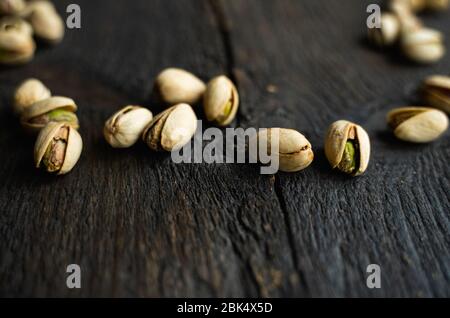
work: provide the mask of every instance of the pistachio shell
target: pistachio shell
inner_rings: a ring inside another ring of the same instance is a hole
[[[196,104],[203,96],[206,87],[203,81],[202,81],[194,75],[184,70],[175,68],[170,68],[163,71],[156,77],[155,88],[164,103],[173,105],[181,103],[186,103],[192,105]]]
[[[13,104],[15,113],[19,115],[23,114],[24,111],[33,104],[41,100],[47,99],[51,96],[51,92],[42,82],[37,79],[32,78],[26,80],[19,85],[15,92],[14,96],[14,100]]]
[[[347,142],[351,141],[355,147],[355,158],[352,158],[356,164],[355,168],[350,171],[344,170],[343,172],[349,173],[354,176],[358,176],[364,173],[368,166],[370,158],[370,140],[368,134],[361,126],[345,120],[340,120],[333,123],[329,128],[325,138],[325,154],[332,168],[337,168],[343,170],[340,165],[345,158],[345,153]]]
[[[34,153],[35,163],[37,168],[44,166],[49,171],[49,166],[46,166],[43,159],[47,152],[52,151],[50,148],[54,142],[61,140],[63,144],[63,149],[58,149],[62,152],[60,156],[60,163],[55,171],[58,175],[62,175],[71,171],[78,161],[83,147],[81,136],[79,134],[73,127],[64,123],[59,123],[51,122],[42,130],[38,136],[35,146]],[[61,134],[62,130],[66,130],[65,134]]]
[[[34,119],[57,110],[61,110],[73,113],[77,111],[77,107],[75,103],[72,99],[65,97],[55,96],[37,102],[32,105],[26,109],[22,115],[21,122],[23,127],[30,132],[37,132],[44,127],[48,123],[34,123],[33,120]],[[61,120],[57,119],[49,119],[49,121],[62,121],[69,123],[73,128],[77,129],[79,128],[79,124],[76,116],[71,116],[68,122],[64,113],[62,113],[63,116]]]
[[[47,1],[36,1],[31,3],[27,9],[28,13],[27,12],[28,18],[34,30],[36,36],[47,42],[51,44],[55,44],[59,42],[63,39],[65,31],[65,24],[53,5]]]
[[[438,75],[434,75],[427,78],[425,80],[422,87],[422,92],[424,100],[426,104],[431,106],[442,110],[450,114],[450,77]]]
[[[445,48],[443,44],[443,37],[441,33],[435,30],[426,28],[422,28],[417,30],[406,32],[402,34],[402,48],[405,56],[416,62],[426,64],[437,62],[445,55]]]
[[[207,86],[204,97],[204,111],[208,121],[214,122],[220,126],[225,126],[231,123],[235,117],[239,106],[239,98],[237,90],[234,84],[225,76],[218,76],[210,81]]]
[[[390,46],[396,42],[399,37],[400,33],[400,23],[396,15],[389,13],[383,13],[381,16],[381,28],[368,28],[368,35],[371,42],[380,47]]]
[[[36,46],[32,37],[26,32],[19,31],[13,28],[6,29],[0,30],[0,63],[5,64],[21,64],[25,63],[29,61],[33,58]]]
[[[266,144],[268,155],[272,155],[271,151],[273,142],[278,142],[278,152],[276,155],[279,161],[279,170],[286,172],[296,172],[305,169],[312,163],[314,156],[310,142],[306,139],[304,135],[293,129],[275,128],[268,129],[261,129],[256,136],[252,137],[250,141],[254,143],[257,141],[260,144]],[[251,153],[250,156],[255,157]]]
[[[144,131],[143,135],[143,139],[151,149],[158,151],[162,150],[169,151],[178,150],[188,143],[192,138],[197,128],[197,118],[190,105],[184,104],[178,104],[157,115],[147,127]]]
[[[153,117],[152,113],[148,109],[138,106],[127,106],[117,112],[105,122],[104,133],[105,138],[110,145],[115,148],[125,148],[130,147],[135,144],[148,124],[150,123]]]
[[[14,30],[23,33],[27,34],[31,37],[33,35],[33,31],[32,27],[28,22],[23,19],[19,17],[14,17],[10,16],[8,17],[3,17],[0,21],[0,30],[6,32],[10,30]]]
[[[413,31],[424,27],[422,22],[415,14],[416,11],[420,11],[424,9],[425,5],[425,0],[397,0],[395,1],[391,1],[389,7],[391,11],[395,14],[400,23],[400,28],[402,33]]]
[[[26,5],[25,1],[23,0],[0,0],[0,15],[15,15],[19,13],[25,9]]]
[[[395,109],[389,112],[387,116],[387,120],[389,125],[393,130],[396,137],[402,140],[415,143],[425,143],[433,141],[440,137],[448,128],[448,118],[442,111],[431,108],[423,107],[404,107]]]

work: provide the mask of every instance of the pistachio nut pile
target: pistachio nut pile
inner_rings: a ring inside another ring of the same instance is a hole
[[[425,10],[440,11],[448,9],[450,0],[388,0],[387,11],[382,13],[380,23],[380,28],[368,28],[368,39],[376,46],[383,48],[397,45],[405,57],[414,62],[421,64],[431,64],[439,61],[445,54],[444,36],[441,32],[424,26],[423,22],[418,18],[417,13]]]
[[[79,122],[75,113],[77,109],[77,105],[71,98],[58,96],[52,96],[51,91],[39,80],[34,78],[30,78],[21,83],[15,91],[12,103],[14,112],[20,119],[21,124],[25,131],[31,135],[37,135],[34,152],[34,156],[36,167],[45,169],[47,172],[62,175],[70,172],[77,162],[80,156],[83,145],[81,137],[78,132]]]
[[[34,36],[42,41],[51,44],[57,44],[63,39],[65,26],[62,19],[51,2],[44,0],[29,1],[21,0],[0,0],[0,64],[14,65],[27,63],[33,59],[35,53],[36,47]]]

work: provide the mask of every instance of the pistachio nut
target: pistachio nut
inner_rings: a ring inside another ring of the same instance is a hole
[[[21,27],[17,29],[15,25],[7,26],[6,27],[6,23],[0,30],[0,64],[21,64],[25,63],[29,61],[33,58],[36,47],[35,43],[31,35],[27,32]]]
[[[398,1],[392,1],[390,4],[390,9],[396,16],[398,20],[400,25],[400,29],[402,33],[409,32],[420,29],[424,27],[423,22],[416,16],[415,11],[424,10],[420,8],[425,5],[424,0],[420,1],[414,0],[400,0]]]
[[[37,79],[32,78],[26,80],[20,84],[16,90],[14,95],[14,99],[13,103],[14,111],[17,115],[22,115],[25,110],[33,104],[41,100],[51,97],[51,92],[42,82]]]
[[[364,173],[368,166],[370,158],[370,140],[368,134],[361,126],[346,120],[339,120],[330,125],[325,138],[325,154],[331,166],[338,169],[343,172],[354,176],[358,176]]]
[[[106,121],[104,128],[104,135],[107,142],[114,148],[128,148],[135,144],[148,124],[150,123],[153,117],[152,113],[148,109],[138,106],[127,106],[117,112]]]
[[[440,60],[445,55],[445,47],[443,44],[443,35],[438,31],[427,28],[422,28],[412,31],[403,33],[401,39],[402,48],[405,55],[407,57],[413,61],[425,64],[434,63]]]
[[[159,151],[163,150],[168,151],[178,150],[188,143],[193,136],[197,128],[197,118],[191,106],[187,104],[178,104],[164,111],[153,118],[153,119],[143,132],[143,140],[152,150]]]
[[[65,31],[65,25],[61,17],[56,10],[52,3],[48,1],[41,1],[35,1],[30,3],[26,9],[24,14],[30,22],[34,30],[35,35],[44,41],[51,44],[57,44],[63,39]]]
[[[4,17],[0,19],[0,30],[3,31],[16,30],[16,31],[25,33],[31,36],[33,35],[33,30],[31,25],[25,20],[19,17],[11,16],[7,16],[9,17]]]
[[[382,47],[390,46],[396,42],[399,37],[400,33],[400,23],[396,15],[389,13],[383,13],[381,16],[381,24],[380,28],[368,28],[368,36],[370,41],[377,46]]]
[[[171,105],[182,103],[186,103],[192,105],[196,104],[203,96],[206,87],[203,81],[202,81],[194,75],[184,70],[175,68],[168,68],[161,72],[157,77],[155,83],[155,90],[164,103]]]
[[[450,77],[438,75],[434,75],[427,78],[425,80],[422,87],[422,92],[423,98],[427,105],[440,109],[450,114]]]
[[[443,11],[448,9],[449,7],[450,1],[448,0],[426,0],[426,8],[430,10],[437,11]]]
[[[74,112],[78,109],[75,103],[71,98],[55,96],[36,102],[24,111],[21,117],[22,126],[29,132],[37,132],[46,126],[50,122],[64,122],[76,129],[80,128],[79,127],[78,119]]]
[[[276,128],[270,128],[268,129],[262,129],[254,136],[250,137],[250,143],[252,143],[266,146],[267,155],[277,157],[279,164],[279,170],[286,172],[296,172],[307,168],[312,162],[314,158],[314,154],[310,143],[306,138],[306,137],[297,131],[292,129]],[[273,148],[276,149],[277,153],[272,155]],[[278,147],[274,147],[272,143],[278,143]],[[250,153],[250,157],[255,157],[255,154]]]
[[[388,113],[387,118],[388,125],[392,128],[396,137],[404,141],[416,143],[425,143],[433,141],[440,137],[448,128],[448,118],[442,111],[431,108],[423,107],[403,107],[392,110]]]
[[[82,148],[83,146],[81,137],[75,128],[65,123],[59,123],[51,122],[43,129],[41,131],[35,144],[34,155],[35,163],[37,168],[43,167],[47,172],[54,173],[61,175],[68,173],[76,164],[81,154]]]
[[[14,15],[18,14],[25,9],[26,5],[25,1],[23,0],[0,0],[0,15]]]
[[[216,123],[219,126],[225,126],[231,123],[235,117],[239,106],[239,96],[236,88],[232,81],[225,76],[219,76],[212,79],[208,84],[205,92],[203,104],[206,117],[208,121]]]

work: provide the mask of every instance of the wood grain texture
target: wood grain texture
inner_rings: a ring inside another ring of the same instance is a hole
[[[373,51],[364,41],[365,8],[371,1],[347,0],[308,1],[214,0],[206,1],[172,0],[98,1],[79,0],[82,10],[82,30],[69,30],[62,44],[52,49],[41,48],[32,64],[17,68],[0,68],[0,146],[2,150],[0,172],[0,296],[197,297],[219,296],[310,297],[342,296],[363,297],[450,297],[450,212],[449,179],[450,142],[448,135],[431,145],[413,146],[395,140],[385,127],[384,114],[393,107],[416,102],[415,87],[425,75],[449,72],[450,57],[431,67],[419,67],[405,62],[394,53]],[[313,145],[317,157],[309,169],[295,174],[259,175],[257,167],[243,165],[174,164],[168,155],[151,153],[142,143],[129,150],[113,150],[102,140],[103,121],[116,109],[127,104],[144,104],[155,113],[162,109],[150,99],[154,75],[167,66],[177,66],[193,71],[205,80],[220,73],[231,75],[239,88],[242,104],[234,126],[295,128],[305,134]],[[85,149],[77,168],[65,177],[55,178],[35,170],[32,161],[33,139],[23,134],[10,109],[12,89],[23,79],[32,76],[40,78],[57,94],[70,96],[77,101]],[[323,136],[328,124],[342,118],[353,120],[366,127],[372,139],[373,157],[365,177],[350,179],[330,170],[323,154]],[[372,263],[380,264],[382,271],[382,289],[372,291],[366,287],[366,266]],[[82,267],[82,289],[67,290],[65,268],[73,262]],[[448,13],[424,16],[427,24],[440,29],[450,38]],[[72,1],[57,1],[60,12]],[[267,85],[277,86],[277,92],[269,92]]]

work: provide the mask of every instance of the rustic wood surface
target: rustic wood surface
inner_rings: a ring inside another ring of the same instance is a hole
[[[164,296],[201,297],[217,296],[312,297],[450,296],[450,170],[450,140],[447,136],[429,145],[415,146],[396,141],[385,127],[385,112],[395,106],[417,103],[415,88],[423,77],[435,73],[449,73],[450,56],[432,67],[417,66],[406,62],[394,52],[382,52],[371,49],[364,39],[365,8],[372,1],[350,0],[304,1],[235,0],[211,1],[165,0],[77,0],[82,9],[82,30],[68,30],[62,45],[49,49],[41,45],[34,62],[24,67],[0,67],[0,296],[110,297],[121,296],[155,297]],[[229,74],[238,85],[242,101],[239,115],[233,126],[294,128],[304,133],[313,144],[316,158],[311,168],[299,173],[261,176],[256,167],[245,165],[174,164],[168,155],[152,153],[142,143],[128,150],[112,150],[102,138],[102,124],[113,111],[126,104],[144,104],[155,113],[162,109],[150,99],[154,75],[169,65],[192,70],[205,80],[220,73]],[[27,77],[39,77],[57,94],[73,97],[78,102],[84,148],[81,160],[73,172],[64,177],[53,177],[34,169],[32,155],[34,139],[24,135],[9,106],[14,86]],[[372,139],[373,155],[367,174],[355,180],[330,170],[323,153],[323,134],[330,123],[341,118],[353,120],[366,127]],[[66,265],[77,263],[82,267],[82,289],[70,290],[66,287]],[[450,40],[450,12],[424,15],[425,23],[442,30]],[[373,290],[366,288],[366,266],[379,263],[382,271],[382,289]],[[71,0],[63,0],[56,5],[62,14]]]

